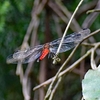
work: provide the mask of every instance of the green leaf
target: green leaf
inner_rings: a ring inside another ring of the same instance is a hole
[[[100,100],[100,67],[99,67],[95,70],[90,69],[92,70],[88,70],[88,71],[85,75],[85,77],[82,81],[82,88],[83,98],[86,100]]]

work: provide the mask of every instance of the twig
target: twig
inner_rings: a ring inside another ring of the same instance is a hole
[[[50,85],[49,89],[50,87],[50,89],[48,93],[52,90],[53,85],[55,82],[58,76],[61,71],[71,58],[74,53],[78,47],[80,45],[78,44],[71,53],[67,59],[60,68],[56,74],[55,77]]]
[[[85,43],[80,44],[87,47],[91,46],[89,47],[94,47],[95,45],[96,44]]]
[[[38,15],[41,13],[47,1],[48,0],[42,0],[40,3],[40,0],[35,0],[34,3],[33,9],[36,9],[34,10],[33,10],[32,14],[32,18],[28,28],[22,44],[21,49],[22,50],[27,47],[29,38],[30,38],[30,35],[32,32],[33,31],[32,37],[34,33],[34,35],[36,35],[39,23]],[[32,66],[32,62],[30,66],[30,63],[25,71],[25,74],[22,74],[23,70],[22,65],[19,61],[18,63],[17,70],[16,71],[17,73],[20,77],[21,82],[22,86],[22,88],[23,92],[22,90],[24,97],[25,100],[30,100],[31,98],[31,93],[30,90],[31,92],[31,87],[29,75],[31,71]]]
[[[55,77],[53,77],[51,78],[37,86],[33,88],[33,92],[34,91],[44,86],[44,87],[50,83],[53,79]]]
[[[72,14],[68,11],[67,7],[64,6],[63,3],[61,2],[61,0],[55,0],[61,11],[68,17],[68,19],[70,19]],[[73,28],[70,29],[73,29],[74,28],[74,30],[73,31],[78,31],[81,30],[81,28],[80,26],[74,17],[71,24],[70,27],[73,27]],[[73,26],[74,26],[74,27]]]
[[[65,14],[60,10],[62,9],[59,9],[58,5],[53,2],[50,0],[49,1],[49,3],[48,4],[51,9],[59,16],[61,20],[67,24],[68,24],[68,19]],[[74,24],[72,20],[72,25],[71,23],[70,27],[73,31],[77,31],[78,28],[79,30],[78,26],[76,30],[75,23]],[[70,15],[70,17],[71,17],[71,16]]]
[[[90,54],[91,54],[93,48],[89,50],[89,52],[88,50],[86,54],[82,56],[82,57],[69,67],[63,71],[59,73],[61,74],[58,75],[58,78],[62,76],[66,73],[74,69],[76,66],[78,64]],[[43,86],[45,86],[51,82],[52,82],[52,81],[55,77],[56,76],[53,77],[41,84],[35,87],[33,90],[35,90]],[[98,48],[96,47],[100,45],[100,42],[96,44],[98,45],[95,46],[95,48]]]
[[[96,69],[96,67],[97,69],[96,64],[94,60],[94,51],[95,53],[94,47],[91,51],[91,65],[92,69]]]
[[[56,53],[57,56],[59,52],[62,44],[65,36],[72,21],[72,20],[74,17],[77,11],[81,5],[84,0],[81,0],[75,10],[69,21],[69,22],[65,30],[62,38]],[[53,85],[55,82],[60,72],[63,68],[65,66],[62,66],[59,70],[55,76],[55,77],[50,85],[46,94],[45,99],[47,99],[51,93],[53,86]],[[54,60],[55,60],[55,59],[54,58]]]
[[[84,0],[81,0],[75,10],[71,17],[65,30],[62,38],[58,48],[56,54],[57,56],[59,52],[62,44],[65,36],[72,21],[76,13]]]
[[[94,54],[96,50],[98,47],[99,45],[100,47],[100,42],[98,43],[96,43],[94,48],[92,48],[91,53],[91,65],[92,69],[96,69],[97,68],[94,58]]]
[[[50,0],[49,0],[48,5],[50,7],[61,19],[63,21],[67,24],[68,20],[65,15],[61,12],[56,4]]]
[[[97,4],[98,0],[93,0],[92,2],[88,2],[81,6],[77,13],[75,17],[77,19],[81,17],[84,13],[87,13],[85,12],[91,9],[95,8],[95,7]]]
[[[100,12],[100,9],[92,9],[94,10],[89,10],[85,13],[87,14],[95,12]]]
[[[91,52],[91,48],[89,51],[88,50],[86,54],[85,54],[73,64],[69,67],[59,74],[59,76],[63,76],[64,75],[68,72],[73,70],[78,64],[88,56],[89,56]]]
[[[92,13],[89,15],[87,17],[83,23],[82,26],[84,28],[90,27],[96,19],[99,14],[100,13],[95,13],[97,12],[93,13]],[[100,0],[98,0],[97,4],[95,8],[96,9],[100,9]]]
[[[65,71],[60,72],[60,75],[59,73],[58,78],[61,77],[67,73],[68,72],[73,70],[71,69],[73,69],[83,60],[91,53],[91,50],[88,51],[88,52],[79,59],[69,67],[64,70]],[[52,82],[55,77],[55,76],[51,78],[38,86],[33,89],[34,90],[35,90],[50,83],[51,82]]]
[[[33,90],[35,90],[43,86],[45,86],[51,82],[55,77],[51,78],[43,83],[35,87]],[[100,29],[97,30],[93,32],[82,40],[83,41],[90,37],[91,36],[92,36],[98,33],[99,31],[100,33]],[[64,71],[62,72],[57,76],[59,77],[63,74],[61,73],[65,73],[67,71]],[[68,59],[63,63],[66,63],[61,66],[65,65],[66,65],[66,64],[68,61]],[[72,69],[70,67],[66,70],[68,71]],[[84,56],[88,55],[92,52],[87,51],[89,52],[89,54],[85,54]],[[83,60],[84,57],[82,58],[83,57],[79,58]],[[94,46],[96,45],[94,44],[93,44]],[[71,57],[67,57],[69,58]],[[74,48],[74,50],[75,50],[75,49]],[[72,52],[73,52],[73,51],[72,50]],[[71,54],[72,54],[72,53],[71,52]]]
[[[59,78],[54,88],[53,89],[51,94],[49,100],[53,100],[52,99],[56,90],[60,83],[62,79],[62,77],[59,77]]]
[[[91,26],[94,22],[99,14],[97,13],[92,13],[91,15],[90,13],[84,21],[82,25],[83,28],[86,28]],[[99,9],[100,7],[100,0],[98,2],[96,1],[91,3],[92,5],[92,3],[96,5],[96,8],[94,9]],[[82,61],[80,65],[80,69],[83,71],[84,71],[85,61]],[[89,40],[89,41],[93,43],[94,41],[95,43],[95,38],[94,37],[90,37]],[[87,48],[83,47],[82,48],[81,54],[83,55],[86,49]],[[88,4],[85,4],[89,7],[90,7]],[[80,9],[81,13],[82,11],[81,10],[83,9]],[[87,8],[86,6],[85,8]],[[93,8],[91,8],[91,9],[92,9]]]

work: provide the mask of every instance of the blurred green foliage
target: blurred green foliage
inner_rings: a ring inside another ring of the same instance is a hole
[[[17,66],[15,65],[8,65],[6,64],[6,60],[7,56],[11,53],[17,48],[20,46],[27,29],[27,28],[29,24],[30,19],[31,21],[31,12],[33,4],[33,0],[20,0],[22,1],[16,0],[1,0],[0,3],[0,48],[1,46],[0,53],[0,100],[22,100],[23,98],[21,85],[19,79],[15,74],[16,73],[15,70],[16,70],[14,66]]]

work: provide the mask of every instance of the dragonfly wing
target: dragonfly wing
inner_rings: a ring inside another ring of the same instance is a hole
[[[77,39],[81,37],[81,34],[73,33],[72,34],[65,36],[64,41],[63,39],[63,43],[67,43],[74,42],[76,38],[77,38]],[[50,41],[50,45],[53,45],[60,44],[61,40],[61,38],[55,40],[51,42]]]
[[[16,52],[13,54],[7,57],[7,63],[14,63],[15,65],[18,61],[22,61],[20,62],[25,63],[30,62],[30,60],[31,59],[32,59],[34,60],[31,60],[32,61],[36,60],[36,57],[37,59],[39,55],[40,55],[39,51],[41,51],[43,47],[43,45],[37,45],[39,46],[35,46],[35,47],[24,51],[20,51]],[[31,58],[32,57],[32,55],[34,58],[35,59]],[[39,54],[38,54],[38,53],[39,53]]]
[[[63,39],[63,43],[67,43],[74,42],[78,43],[88,35],[90,34],[90,29],[85,29],[77,33],[75,32],[69,35],[65,36],[64,41]],[[50,41],[50,45],[60,44],[61,40],[61,38],[55,40],[51,42]]]
[[[17,64],[19,60],[21,63],[28,63],[34,61],[40,57],[41,53],[41,51],[37,51],[28,56],[22,59],[23,58],[19,59],[15,59],[13,58],[13,54],[9,56],[8,55],[7,62],[8,63],[10,63]]]
[[[73,36],[73,39],[75,43],[78,43],[83,40],[86,36],[90,34],[90,29],[85,29],[81,31],[74,35],[76,36]]]
[[[24,59],[23,59],[22,63],[28,63],[34,61],[40,57],[41,55],[41,51],[37,51],[35,52]]]
[[[13,58],[13,54],[12,54],[8,56],[6,61],[9,65],[9,63],[17,64],[18,62],[19,61]]]
[[[76,46],[76,44],[80,42],[80,40],[81,42],[83,38],[84,39],[89,33],[90,35],[90,30],[89,29],[85,29],[81,31],[80,32],[71,34],[66,36],[65,37],[62,44],[61,48],[59,52],[60,53],[67,51],[71,49]],[[50,41],[51,50],[50,51],[54,53],[56,53],[56,52],[61,41],[61,38],[60,38],[56,40],[55,40],[51,42]]]
[[[40,57],[41,53],[41,51],[37,51],[28,56],[22,59],[23,58],[19,59],[15,59],[13,58],[13,54],[9,56],[8,55],[7,62],[8,63],[10,63],[17,64],[19,60],[21,63],[28,63],[34,61]]]
[[[70,43],[63,43],[60,49],[59,53],[65,52],[75,47],[77,45],[73,42],[68,42]],[[55,44],[57,45],[52,45],[54,46],[50,47],[50,52],[54,53],[54,55],[57,51],[59,44]]]
[[[37,46],[36,46],[33,48],[28,49],[24,51],[19,51],[14,53],[13,56],[14,59],[19,59],[17,60],[22,59],[23,59],[27,57],[33,53],[43,48],[43,45],[39,45]]]

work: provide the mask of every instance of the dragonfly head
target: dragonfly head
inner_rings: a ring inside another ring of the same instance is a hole
[[[50,48],[50,44],[49,43],[45,43],[47,44],[44,44],[44,50],[45,48],[49,49]]]

